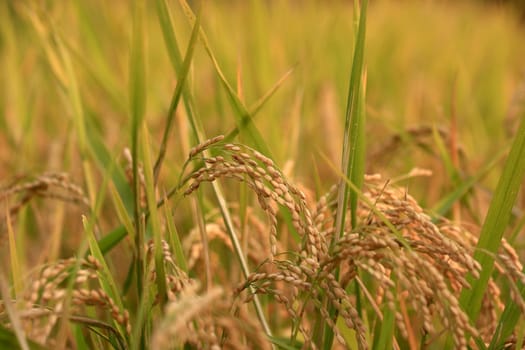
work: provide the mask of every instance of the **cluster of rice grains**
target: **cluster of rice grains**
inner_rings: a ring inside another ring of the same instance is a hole
[[[68,174],[64,173],[48,172],[37,176],[33,179],[24,177],[19,178],[11,183],[4,185],[0,185],[0,201],[8,204],[8,214],[12,217],[16,216],[21,209],[33,199],[38,197],[54,199],[79,205],[84,208],[89,208],[89,201],[82,189],[82,188],[70,181]],[[0,215],[0,233],[4,231],[3,225],[5,224],[5,208],[1,208],[3,209]]]
[[[497,317],[503,307],[498,286],[491,279],[483,304],[478,324],[472,325],[459,304],[458,298],[462,288],[467,287],[466,274],[479,277],[480,265],[471,257],[477,239],[472,233],[444,219],[434,222],[406,192],[386,183],[378,176],[367,176],[358,212],[358,225],[352,230],[350,225],[332,249],[328,248],[333,237],[336,208],[335,187],[315,204],[310,203],[302,192],[287,181],[271,160],[245,145],[222,143],[222,137],[215,137],[191,149],[189,161],[197,161],[199,165],[186,179],[188,185],[185,194],[189,195],[203,183],[222,178],[233,178],[246,184],[254,193],[262,210],[267,214],[271,254],[259,264],[256,270],[233,291],[239,301],[249,302],[255,293],[270,295],[281,308],[282,315],[287,315],[291,334],[295,338],[301,333],[305,348],[313,348],[314,315],[319,315],[332,329],[337,340],[347,347],[346,341],[332,320],[326,302],[326,298],[347,326],[355,331],[357,344],[362,349],[368,348],[372,325],[366,322],[356,308],[356,296],[348,293],[350,283],[357,283],[362,294],[361,305],[369,305],[366,310],[374,310],[379,320],[387,309],[394,314],[397,332],[413,347],[418,347],[422,341],[427,344],[442,340],[446,334],[452,335],[456,348],[465,349],[471,336],[490,341],[496,327]],[[496,260],[496,267],[502,275],[507,276],[513,287],[516,280],[525,281],[521,265],[513,248],[504,241]],[[289,215],[292,226],[302,240],[298,246],[279,251],[278,214]],[[513,293],[525,313],[525,305],[517,293]]]
[[[166,273],[166,280],[168,287],[168,303],[163,317],[154,328],[150,349],[167,349],[186,344],[198,348],[219,349],[223,347],[230,349],[256,348],[263,349],[267,347],[267,343],[259,323],[247,313],[240,313],[234,316],[229,312],[232,304],[231,296],[225,294],[222,288],[218,287],[202,292],[198,282],[190,277],[177,266],[168,243],[163,240],[163,261]],[[154,244],[150,242],[147,249],[148,261],[153,262]],[[150,271],[151,281],[155,279],[155,267],[150,263]]]
[[[372,341],[370,334],[388,312],[394,319],[397,334],[413,349],[423,344],[441,344],[446,334],[451,336],[457,348],[476,347],[472,337],[488,342],[494,333],[502,305],[499,287],[490,279],[477,324],[472,325],[459,305],[458,297],[462,288],[468,287],[466,275],[479,276],[480,266],[471,256],[477,239],[472,233],[444,219],[434,222],[405,191],[386,184],[377,176],[367,177],[358,209],[358,222],[354,229],[347,223],[345,233],[334,243],[336,205],[336,187],[315,202],[287,180],[271,159],[246,146],[226,143],[220,135],[191,149],[177,191],[189,196],[204,183],[226,178],[238,180],[252,190],[259,204],[257,208],[246,208],[243,219],[236,217],[236,203],[229,205],[236,228],[248,225],[251,234],[245,242],[243,254],[248,257],[254,272],[239,283],[238,275],[212,271],[218,281],[226,280],[219,287],[209,286],[203,292],[196,279],[191,278],[177,266],[168,243],[162,242],[168,302],[162,316],[153,316],[154,326],[149,345],[154,349],[186,344],[199,348],[270,349],[271,345],[256,317],[246,305],[257,294],[268,295],[271,327],[276,336],[302,342],[304,348],[315,348],[319,335],[316,331],[321,321],[330,327],[341,346],[353,347],[340,331],[345,326],[353,330],[358,349],[367,349]],[[89,255],[86,259],[68,259],[49,264],[36,271],[23,301],[17,301],[23,328],[29,338],[51,346],[59,341],[61,319],[65,318],[110,340],[113,348],[127,348],[133,331],[128,311],[109,296],[102,287],[101,263]],[[50,186],[61,189],[81,203],[87,203],[77,187],[64,186],[62,177],[47,176],[24,186],[9,186],[4,195],[22,194],[20,201],[11,210],[12,214],[32,196],[48,194]],[[511,294],[525,313],[525,302],[520,298],[515,281],[525,282],[521,264],[513,248],[504,241],[496,259],[498,274],[507,278]],[[195,276],[201,276],[198,263],[205,251],[196,231],[186,235],[187,265]],[[205,230],[209,240],[218,239],[233,251],[224,223],[219,220],[206,222]],[[155,287],[154,247],[151,242],[145,246],[149,278]],[[4,306],[0,301],[0,320],[5,327],[10,325]],[[213,268],[224,269],[215,258]],[[338,325],[333,320],[334,311],[338,316]],[[153,297],[154,306],[161,299]]]
[[[104,314],[108,315],[125,334],[131,333],[131,328],[128,311],[118,307],[113,299],[104,291],[99,282],[100,261],[89,255],[87,258],[79,260],[75,258],[60,260],[45,266],[34,272],[31,279],[33,281],[29,286],[22,300],[18,300],[20,312],[18,311],[25,334],[29,339],[48,346],[56,346],[60,332],[60,320],[64,317],[71,322],[89,327],[107,333],[115,341],[116,348],[124,348],[125,340],[117,330],[110,324],[102,320],[108,319]],[[70,343],[66,341],[62,346],[70,349]]]

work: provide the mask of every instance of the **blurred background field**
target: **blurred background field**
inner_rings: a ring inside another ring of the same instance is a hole
[[[513,100],[521,98],[524,78],[524,27],[511,7],[482,6],[468,2],[374,1],[370,7],[367,46],[368,149],[372,152],[381,150],[391,136],[403,134],[408,128],[437,126],[448,130],[452,113],[457,117],[459,143],[463,146],[469,166],[478,166],[489,159],[508,140],[514,123]],[[256,124],[280,164],[293,158],[297,168],[293,176],[309,178],[314,159],[319,169],[324,167],[317,154],[324,152],[337,162],[352,47],[352,4],[346,2],[294,1],[272,2],[213,2],[205,6],[203,24],[211,45],[230,82],[237,87],[248,106],[254,103],[290,68],[295,67],[292,74],[256,118]],[[41,3],[35,6],[17,2],[2,3],[2,96],[2,176],[53,168],[64,170],[74,166],[53,158],[54,151],[62,153],[64,141],[73,145],[70,113],[60,95],[60,76],[65,79],[63,69],[46,58],[45,44],[41,38],[50,34],[50,26],[54,27],[73,54],[72,61],[85,108],[90,118],[94,119],[115,153],[128,144],[127,79],[130,38],[130,7],[124,2],[75,1]],[[147,120],[153,133],[161,125],[176,80],[165,50],[153,5],[147,5]],[[191,87],[195,97],[197,110],[208,135],[228,132],[234,124],[227,99],[221,90],[212,66],[202,47],[198,46],[191,74]],[[371,171],[387,168],[397,173],[416,165],[423,166],[412,147],[403,147],[384,158],[368,165]],[[180,12],[174,11],[176,30],[189,34],[189,27]],[[45,13],[45,22],[37,29],[28,16],[33,11]],[[176,140],[169,156],[182,156]]]

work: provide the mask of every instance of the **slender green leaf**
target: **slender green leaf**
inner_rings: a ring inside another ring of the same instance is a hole
[[[182,57],[179,50],[172,21],[169,10],[166,0],[156,0],[157,10],[157,14],[159,18],[159,23],[162,31],[165,44],[172,65],[177,73],[178,73],[181,68],[182,64]]]
[[[106,191],[112,171],[112,166],[105,173],[102,182],[99,187],[95,201],[93,210],[89,219],[82,215],[82,222],[87,238],[79,249],[79,256],[84,256],[88,248],[92,256],[100,262],[101,267],[98,271],[99,282],[102,288],[115,303],[121,312],[124,311],[123,303],[120,292],[105,259],[95,236],[94,229],[97,219],[100,215],[106,195]],[[121,324],[115,320],[113,323],[122,338],[127,339],[127,332]],[[73,285],[75,279],[71,278],[68,285],[68,293],[72,293]],[[77,259],[77,263],[72,274],[74,277],[80,267],[80,259]]]
[[[253,122],[252,117],[248,110],[226,78],[208,42],[207,36],[202,28],[200,28],[200,37],[206,51],[212,62],[216,72],[219,77],[221,82],[225,88],[233,107],[236,112],[235,114],[237,126],[241,132],[247,132],[247,140],[253,143],[255,148],[269,157],[271,154],[269,149]],[[192,25],[194,25],[196,18],[191,8],[185,0],[179,0],[184,13]]]
[[[17,241],[15,238],[15,234],[12,225],[10,214],[7,205],[5,208],[5,219],[6,223],[9,246],[9,257],[11,270],[11,274],[13,282],[15,301],[22,297],[23,287],[23,279],[22,266],[20,266],[19,248],[17,246]]]
[[[93,155],[94,159],[97,163],[101,172],[107,171],[107,169],[111,169],[110,175],[112,182],[115,186],[127,211],[131,215],[133,212],[133,205],[134,197],[132,189],[125,175],[125,172],[119,164],[115,162],[115,157],[109,150],[106,145],[105,145],[99,130],[95,126],[93,121],[88,118],[87,121],[87,127],[88,141],[91,152]]]
[[[377,326],[374,336],[372,348],[373,350],[392,349],[393,342],[395,333],[395,311],[388,306],[386,304],[382,311],[383,316]]]
[[[363,183],[364,161],[364,110],[362,105],[363,92],[361,91],[362,87],[364,66],[364,49],[365,43],[366,21],[367,1],[363,0],[361,6],[361,11],[359,15],[359,24],[357,32],[354,53],[349,85],[345,122],[343,147],[342,170],[346,178],[350,179],[355,185],[359,186]],[[357,196],[353,191],[349,191],[346,181],[342,179],[339,184],[337,213],[336,222],[336,240],[342,233],[346,214],[347,200],[350,194],[352,225],[356,225],[356,216]]]
[[[116,304],[120,310],[124,310],[123,304],[118,287],[108,266],[96,239],[92,229],[93,221],[83,217],[82,219],[85,232],[87,236],[90,251],[94,258],[100,262],[101,266],[100,270],[98,271],[99,275],[99,280],[102,288]],[[126,332],[119,323],[115,321],[114,323],[121,334],[126,334]]]
[[[252,118],[261,110],[268,101],[278,90],[291,75],[294,71],[298,64],[296,64],[287,71],[266,93],[249,108],[249,113]]]
[[[135,0],[133,4],[133,21],[132,40],[130,58],[129,96],[130,100],[131,128],[131,146],[133,178],[134,206],[135,240],[135,255],[137,283],[136,284],[139,298],[143,290],[144,268],[143,247],[145,242],[144,231],[142,223],[141,202],[141,188],[139,170],[139,135],[145,111],[146,99],[145,89],[146,85],[144,54],[144,41],[143,22],[144,4],[142,0]]]
[[[123,226],[127,232],[130,236],[131,240],[134,241],[135,237],[134,227],[132,219],[126,209],[122,200],[115,187],[112,182],[109,187],[110,189],[111,197],[113,201],[119,220],[123,223]],[[117,237],[120,235],[114,233],[113,237],[114,243],[118,243]],[[105,251],[101,246],[101,250],[105,253]],[[99,241],[100,246],[101,241]]]
[[[141,298],[138,305],[136,313],[135,321],[132,328],[131,340],[131,344],[130,348],[133,350],[141,350],[146,348],[145,335],[145,331],[151,331],[152,316],[153,318],[152,311],[151,313],[154,303],[154,296],[152,292],[152,288],[148,288],[148,286],[144,284],[144,289],[141,294]]]
[[[436,203],[434,207],[430,211],[436,216],[444,216],[450,209],[455,202],[459,200],[479,182],[489,171],[493,169],[506,153],[506,149],[497,154],[497,155],[474,175],[467,178],[457,185],[453,191],[448,194],[443,196],[441,200]]]
[[[100,239],[98,242],[100,249],[103,254],[107,254],[110,251],[123,239],[127,236],[128,232],[124,226],[119,226]]]
[[[446,148],[443,140],[436,127],[432,127],[432,132],[434,140],[439,152],[439,154],[443,163],[449,178],[454,185],[460,181],[461,177],[458,171],[455,167],[452,160],[450,155]]]
[[[249,115],[251,115],[251,118],[255,117],[259,111],[263,108],[267,101],[273,96],[295,69],[296,65],[287,71],[268,91],[268,92],[252,105],[249,110]],[[243,128],[249,123],[251,119],[246,118],[241,121],[241,128],[237,126],[226,135],[225,140],[226,142],[230,142],[239,134],[239,130]]]
[[[504,343],[512,334],[515,330],[520,317],[523,317],[522,310],[513,299],[508,301],[504,310],[500,317],[498,324],[493,337],[489,346],[489,350],[493,350],[502,348]],[[518,288],[521,298],[525,298],[525,285],[518,281]],[[521,272],[525,273],[525,269]]]
[[[184,252],[181,241],[174,222],[173,216],[171,213],[171,207],[169,202],[166,199],[164,207],[166,222],[167,224],[168,240],[174,252],[175,258],[177,264],[183,271],[188,272],[188,269]]]
[[[179,77],[181,75],[182,65],[183,63],[181,54],[178,45],[173,24],[167,3],[167,0],[157,0],[157,13],[162,31],[166,49],[167,49],[171,64],[174,70]],[[203,136],[196,133],[203,128],[198,124],[193,124],[199,122],[195,117],[193,98],[186,85],[183,85],[183,97],[184,103],[190,124],[194,139],[197,143]]]
[[[277,349],[290,350],[295,350],[302,349],[303,347],[303,343],[296,340],[295,341],[282,337],[269,337],[269,338],[273,345],[277,346]]]
[[[87,342],[83,332],[83,327],[78,325],[73,325],[72,328],[72,336],[74,336],[76,349],[81,350],[88,350],[91,348],[90,347]]]
[[[477,318],[480,310],[483,297],[494,266],[494,256],[500,246],[502,237],[509,222],[511,212],[521,185],[525,175],[525,117],[523,117],[516,135],[492,200],[484,223],[482,227],[474,258],[481,264],[482,270],[479,279],[469,276],[468,280],[473,289],[463,289],[460,299],[461,305],[474,323]]]
[[[199,11],[195,21],[185,58],[179,73],[177,84],[172,97],[165,128],[157,160],[154,169],[155,184],[157,182],[163,160],[165,156],[168,139],[174,121],[175,113],[181,97],[189,70],[197,40],[200,27],[201,16],[201,12]]]
[[[342,155],[342,171],[345,177],[340,179],[338,190],[336,220],[335,226],[336,230],[330,246],[330,250],[342,235],[344,230],[348,197],[350,198],[351,225],[356,226],[357,214],[358,192],[351,191],[345,179],[349,179],[359,190],[362,185],[364,178],[365,147],[364,136],[365,108],[364,110],[365,96],[364,90],[366,75],[363,75],[365,68],[364,58],[366,25],[367,0],[362,0],[360,9],[355,1],[354,14],[358,24],[354,48],[354,53],[350,77],[345,120],[344,137]],[[326,350],[331,349],[334,335],[331,328],[324,324],[324,332],[320,332],[313,339]],[[334,306],[329,304],[330,315],[335,321],[338,316]],[[316,323],[325,322],[318,318]],[[340,272],[336,271],[336,279]],[[323,339],[320,344],[319,338]]]
[[[133,137],[137,137],[144,115],[146,106],[146,95],[145,91],[146,87],[145,62],[144,32],[143,25],[144,3],[140,0],[135,0],[133,8],[133,24],[130,60],[129,96],[130,110],[132,121]]]
[[[142,156],[144,163],[144,172],[146,191],[146,197],[148,205],[149,215],[149,221],[153,233],[155,270],[157,289],[162,309],[167,301],[167,294],[166,275],[164,265],[164,263],[161,227],[159,214],[157,208],[157,202],[155,190],[153,168],[148,131],[144,122],[142,133],[142,140],[141,144]]]

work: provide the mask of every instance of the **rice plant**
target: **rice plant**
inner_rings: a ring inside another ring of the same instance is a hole
[[[507,117],[511,140],[487,139],[479,149],[502,148],[481,158],[482,166],[475,170],[467,164],[469,154],[460,141],[460,111],[480,135],[494,127],[496,118],[478,121],[461,100],[468,91],[460,70],[451,90],[449,127],[421,125],[405,128],[384,122],[392,129],[381,142],[379,120],[388,120],[389,107],[375,108],[377,75],[387,64],[369,48],[377,38],[376,21],[393,6],[388,2],[371,4],[364,0],[352,4],[305,2],[301,20],[292,19],[294,4],[243,2],[226,5],[204,2],[169,1],[93,4],[79,0],[61,4],[18,2],[0,4],[2,46],[10,97],[0,100],[6,108],[0,129],[7,174],[1,172],[0,249],[0,347],[27,349],[184,349],[188,348],[239,349],[506,349],[523,347],[524,333],[523,204],[519,196],[525,173],[525,124],[522,90],[517,82]],[[284,56],[288,66],[278,73],[264,61],[264,42],[272,30],[263,23],[277,23],[284,12],[283,22],[309,36],[301,21],[319,23],[329,18],[346,44],[344,53],[321,50],[328,71],[344,60],[345,72],[337,71],[339,81],[323,87],[316,72],[307,75],[301,65]],[[222,20],[239,15],[251,16],[250,62],[228,66],[234,34],[219,40],[214,15]],[[472,98],[479,109],[498,114],[501,104],[491,85]],[[475,11],[484,21],[515,35],[521,30],[473,5],[455,5],[459,11]],[[382,92],[406,88],[385,73]],[[325,125],[316,137],[309,126],[320,118]],[[399,25],[400,30],[417,25],[417,19]],[[427,11],[406,3],[405,11]],[[319,99],[318,112],[306,111]],[[310,86],[319,89],[318,98],[311,96]],[[334,112],[340,104],[346,107],[345,113]],[[332,91],[344,96],[339,104]],[[49,115],[48,126],[38,118]],[[249,82],[253,70],[261,75]],[[434,5],[439,18],[442,5]],[[286,121],[271,115],[277,111]]]

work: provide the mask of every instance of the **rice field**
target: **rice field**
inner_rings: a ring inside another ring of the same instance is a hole
[[[0,3],[0,192],[0,348],[29,349],[500,349],[523,348],[525,333],[524,252],[525,98],[525,28],[514,7],[473,2],[315,1],[88,1],[76,0],[68,2],[13,1]]]

